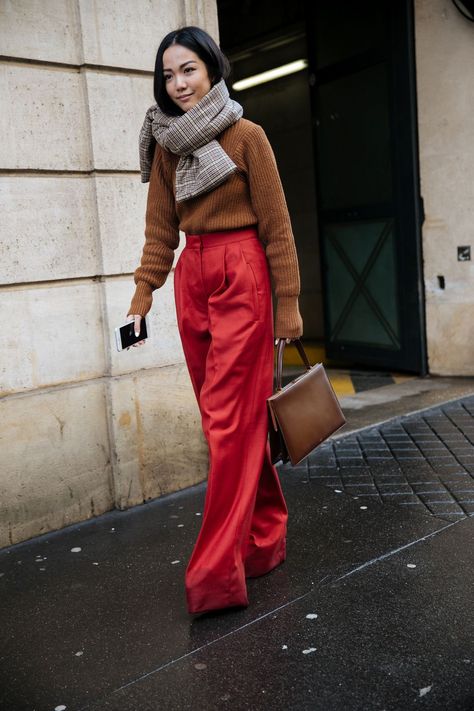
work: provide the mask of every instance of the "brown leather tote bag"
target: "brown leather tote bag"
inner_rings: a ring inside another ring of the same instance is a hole
[[[306,368],[303,374],[282,388],[282,374],[285,340],[281,339],[278,345],[276,375],[276,388],[274,394],[267,400],[269,416],[269,435],[272,463],[290,460],[293,466],[299,463],[316,447],[344,425],[346,421],[333,388],[321,363],[311,366],[300,340],[296,339],[295,344]]]

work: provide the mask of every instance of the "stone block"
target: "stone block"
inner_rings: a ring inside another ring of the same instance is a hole
[[[144,241],[144,231],[146,204],[148,185],[142,184],[138,174],[131,175],[115,174],[104,175],[96,174],[95,180],[102,252],[103,273],[108,275],[130,273],[138,266]]]
[[[416,0],[415,7],[416,51],[417,67],[417,96],[421,149],[424,155],[452,154],[454,150],[460,155],[465,154],[465,134],[474,135],[474,128],[471,122],[466,122],[463,118],[474,110],[474,95],[472,91],[466,91],[466,66],[471,66],[474,59],[474,46],[472,40],[472,28],[448,0]]]
[[[185,18],[186,25],[193,25],[205,28],[208,33],[213,37],[217,43],[219,40],[219,30],[218,23],[217,2],[214,0],[184,0]]]
[[[91,136],[94,168],[102,170],[116,170],[139,171],[138,137],[147,109],[154,103],[153,90],[153,80],[151,76],[116,74],[85,70],[89,107]]]
[[[172,270],[163,286],[154,292],[152,307],[148,315],[150,330],[150,335],[146,344],[129,350],[118,352],[116,348],[115,335],[115,327],[122,325],[126,322],[126,316],[135,287],[132,276],[120,278],[108,279],[103,284],[105,291],[105,305],[108,321],[110,325],[108,336],[110,351],[111,375],[117,375],[127,373],[145,368],[155,368],[184,362],[184,356],[177,327],[174,301],[173,282],[174,273]]]
[[[97,244],[97,221],[93,179],[88,176],[63,176],[8,175],[0,177],[0,211],[2,218],[0,229],[0,282],[6,284],[69,278],[99,274],[101,270]]]
[[[62,69],[5,63],[0,65],[0,103],[2,107],[0,122],[2,137],[0,144],[0,166],[5,169],[21,169],[68,170],[74,171],[90,169],[89,135],[86,104],[82,75],[76,70]]]
[[[82,30],[85,62],[90,64],[129,68],[153,71],[156,52],[161,39],[170,31],[185,24],[182,3],[174,0],[150,0],[146,2],[131,3],[126,0],[79,0],[79,6]]]
[[[114,507],[111,480],[111,470],[104,384],[100,382],[90,382],[79,386],[0,399],[0,445],[2,453],[2,473],[0,487],[0,546],[5,546],[96,516]]]
[[[95,179],[102,251],[103,273],[107,275],[133,273],[140,261],[145,240],[144,234],[146,205],[148,190],[148,184],[142,184],[138,174],[133,175],[113,174],[97,174]],[[184,235],[181,235],[180,244],[175,253],[175,264],[184,245]]]
[[[472,40],[472,29],[452,4],[444,0],[417,0],[415,7],[416,50],[421,192],[424,200],[425,220],[423,227],[423,245],[428,351],[430,373],[444,375],[470,375],[474,374],[472,342],[472,286],[474,275],[472,262],[457,262],[457,247],[471,244],[472,222],[472,181],[468,177],[472,172],[472,152],[468,148],[474,144],[474,123],[465,119],[474,113],[474,92],[467,90],[468,84],[466,69],[474,64],[474,44]],[[445,289],[440,288],[438,276],[445,277]]]
[[[178,365],[142,371],[130,377],[112,378],[110,382],[112,425],[115,447],[115,481],[116,503],[119,508],[125,508],[195,484],[206,478],[208,464],[207,446],[202,433],[200,415],[186,366]]]
[[[472,209],[471,204],[474,194],[471,187],[466,184],[465,176],[471,171],[472,159],[469,153],[465,151],[461,154],[454,151],[448,155],[422,156],[423,175],[422,180],[422,190],[425,206],[425,220],[422,230],[423,236],[424,270],[425,280],[434,279],[434,288],[439,288],[436,276],[444,275],[446,286],[468,289],[474,275],[473,262],[458,262],[457,257],[457,246],[471,244]],[[474,130],[471,137],[466,136],[466,140],[474,142]]]
[[[145,237],[145,218],[148,184],[141,183],[139,175],[96,175],[97,201],[100,229],[100,237],[102,249],[103,274],[132,274],[140,263]],[[185,239],[182,233],[179,247],[176,250],[174,260],[175,265],[184,246]]]
[[[102,376],[105,368],[104,346],[102,332],[102,315],[99,284],[89,281],[78,281],[39,285],[23,288],[4,288],[1,293],[2,309],[8,316],[8,328],[4,328],[0,353],[0,397],[9,393],[22,391],[68,382],[75,382]]]
[[[472,315],[474,308],[474,297],[469,300],[465,298],[458,301],[450,300],[431,294],[427,294],[426,307],[427,329],[427,340],[429,360],[429,372],[434,375],[455,375],[474,376],[474,322]]]
[[[43,60],[44,61],[80,64],[82,54],[79,19],[75,3],[62,0],[48,0],[47,5],[41,0],[15,0],[0,3],[0,45],[4,56]]]

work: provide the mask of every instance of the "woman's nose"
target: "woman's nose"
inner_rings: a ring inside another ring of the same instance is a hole
[[[186,85],[186,79],[184,75],[185,74],[179,74],[177,75],[176,76],[176,87],[179,88],[184,88]]]

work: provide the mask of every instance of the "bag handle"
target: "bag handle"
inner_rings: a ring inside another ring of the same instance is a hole
[[[284,350],[286,343],[286,339],[280,339],[278,344],[277,351],[276,383],[276,392],[282,390],[282,381],[283,359]],[[305,351],[301,341],[298,337],[294,342],[301,358],[307,370],[311,370],[311,365]]]

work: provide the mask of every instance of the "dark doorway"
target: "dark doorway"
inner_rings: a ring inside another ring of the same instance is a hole
[[[230,82],[300,59],[307,59],[308,69],[231,95],[243,104],[246,117],[262,125],[273,145],[286,193],[298,251],[302,283],[300,304],[305,325],[305,340],[324,340],[327,356],[340,362],[425,373],[426,369],[420,242],[421,207],[418,189],[412,0],[358,0],[319,0],[315,2],[262,0],[258,2],[218,0],[221,47],[230,57],[234,69]]]
[[[315,176],[310,98],[307,69],[242,91],[233,91],[232,86],[239,80],[297,60],[307,60],[305,5],[301,0],[292,3],[264,0],[253,2],[230,0],[219,0],[218,5],[221,46],[232,62],[232,74],[228,83],[232,96],[243,105],[245,117],[263,126],[275,153],[289,209],[298,252],[301,278],[300,308],[304,322],[305,341],[324,342],[324,333]]]
[[[421,208],[418,187],[412,8],[410,1],[364,0],[354,3],[343,0],[308,4],[308,32],[310,83],[318,190],[318,209],[324,297],[326,350],[329,356],[369,364],[425,373],[423,306],[420,244]]]

